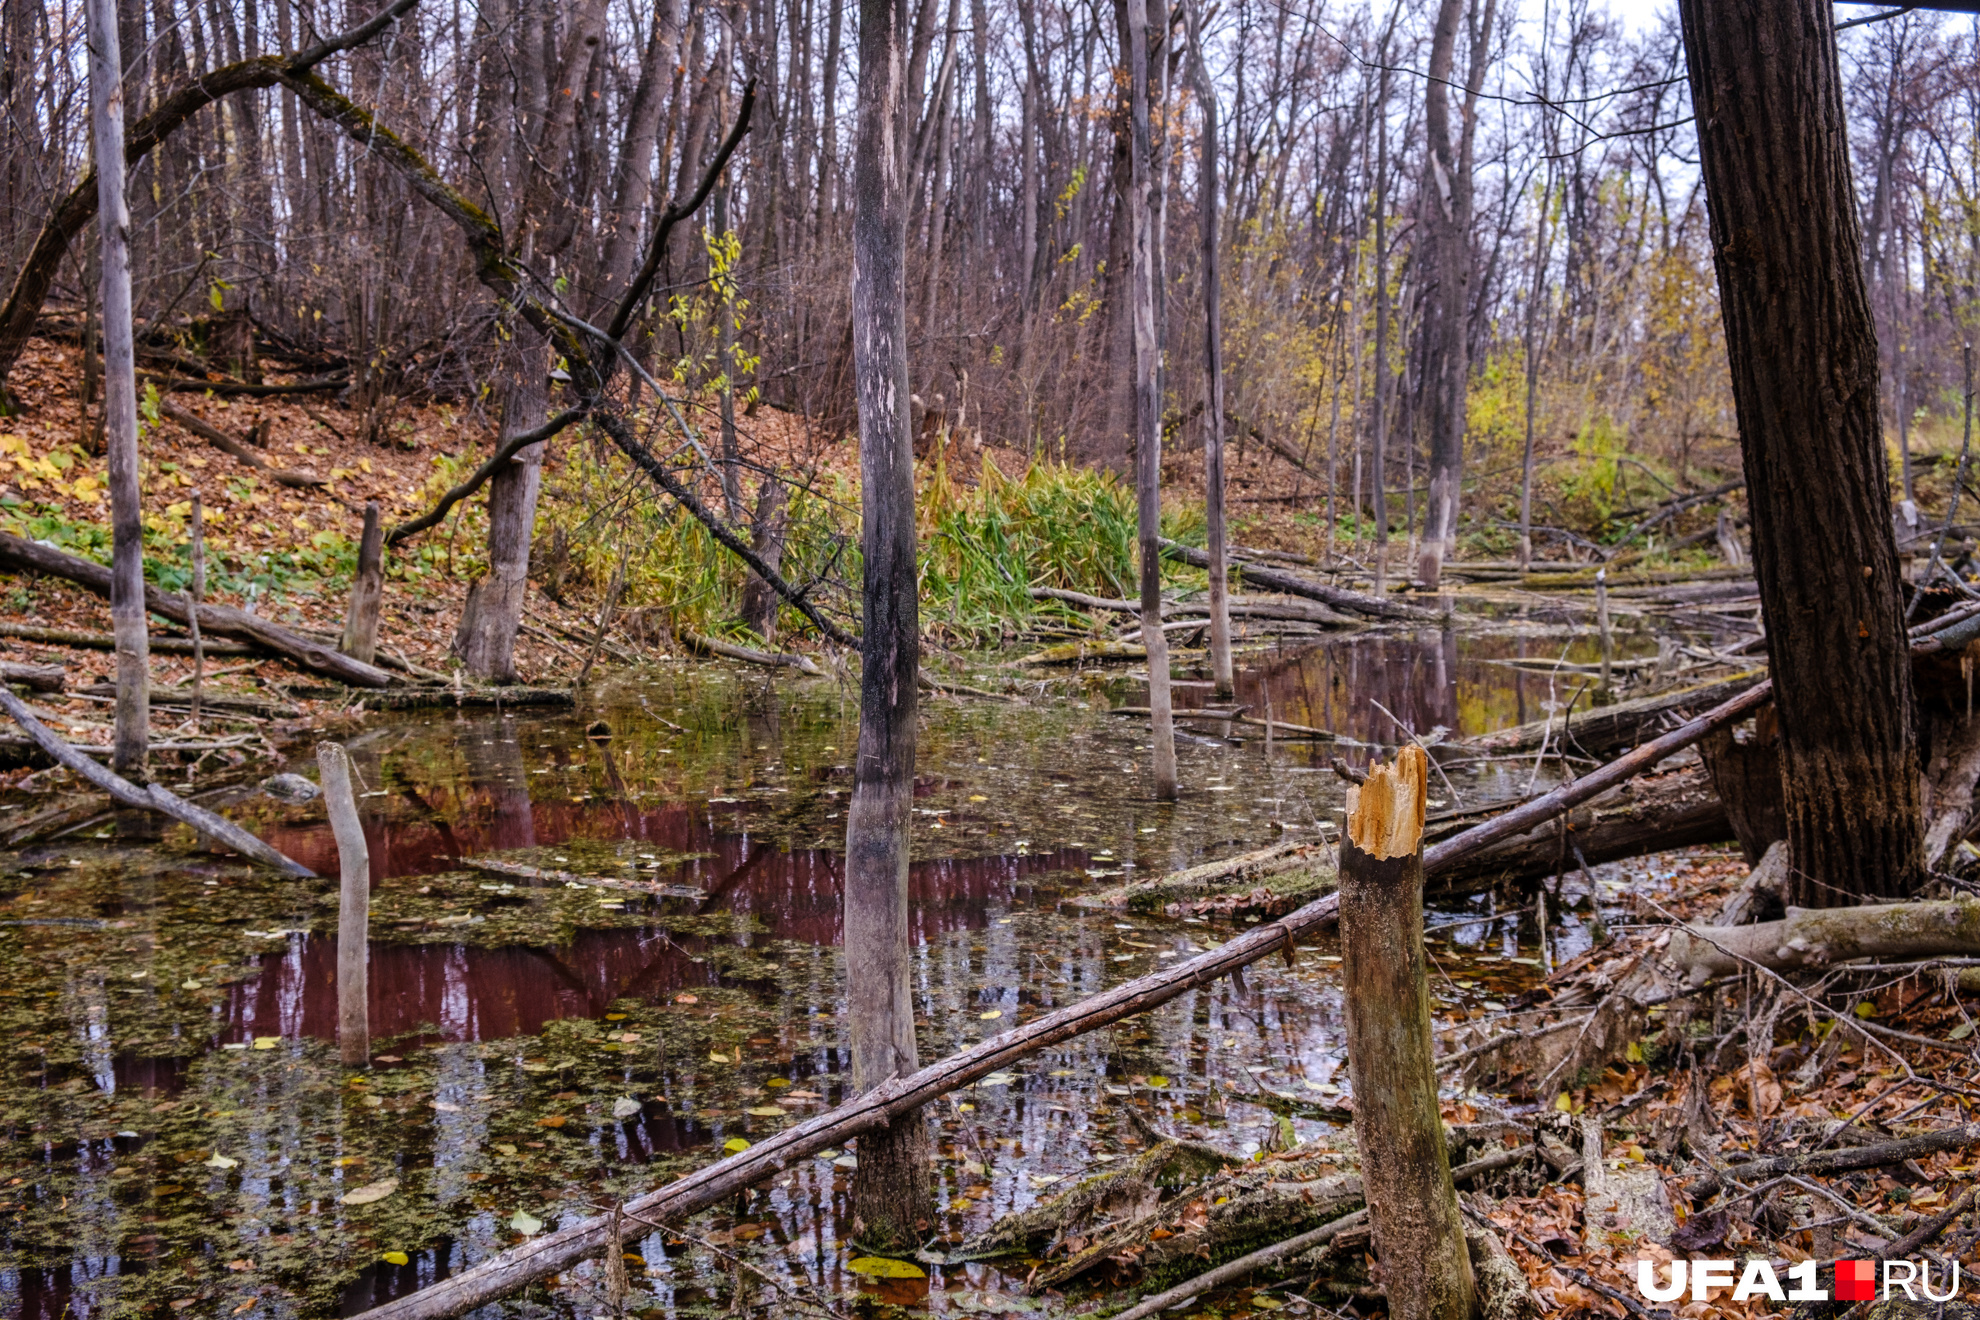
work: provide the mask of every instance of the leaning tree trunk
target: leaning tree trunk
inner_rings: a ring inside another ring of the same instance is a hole
[[[454,643],[454,652],[472,675],[492,681],[511,682],[517,678],[513,651],[527,594],[527,575],[545,441],[524,448],[490,480],[488,500],[488,570],[469,590]],[[547,411],[548,344],[542,336],[519,317],[512,322],[503,387],[501,442],[543,425]]]
[[[1439,585],[1443,557],[1453,541],[1462,474],[1465,419],[1469,283],[1468,186],[1458,173],[1466,164],[1453,152],[1450,122],[1450,93],[1457,35],[1466,0],[1441,0],[1433,35],[1426,86],[1424,175],[1420,189],[1420,249],[1429,287],[1423,291],[1420,380],[1428,445],[1428,480],[1425,517],[1417,564],[1418,585],[1433,589]]]
[[[908,367],[905,315],[906,194],[901,127],[906,16],[902,0],[861,0],[854,187],[853,329],[862,490],[863,624],[859,739],[853,794],[848,811],[844,927],[855,1088],[863,1092],[918,1068],[910,974],[908,868],[915,748],[919,638],[912,447],[907,425]],[[931,1214],[930,1141],[918,1110],[860,1139],[854,1186],[854,1234],[861,1244],[902,1250],[916,1245]]]
[[[129,244],[130,216],[125,192],[124,101],[116,0],[91,0],[87,7],[92,123],[97,170],[106,437],[113,537],[111,608],[116,649],[116,682],[112,768],[123,777],[143,783],[147,776],[149,713],[148,635],[145,603]]]
[[[1152,207],[1154,165],[1150,113],[1149,22],[1144,0],[1125,0],[1130,80],[1130,179],[1128,205],[1130,256],[1129,301],[1132,348],[1132,385],[1140,557],[1140,603],[1150,699],[1154,792],[1157,799],[1174,800],[1178,791],[1168,659],[1161,614],[1160,490],[1162,409],[1157,308],[1158,233]]]
[[[1878,396],[1878,349],[1865,285],[1831,10],[1827,0],[1680,1],[1753,529],[1753,546],[1779,714],[1786,829],[1796,869],[1789,901],[1801,906],[1831,906],[1911,893],[1919,872],[1922,829],[1919,762]]]

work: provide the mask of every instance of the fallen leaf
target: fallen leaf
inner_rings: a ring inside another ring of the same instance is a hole
[[[568,1115],[557,1114],[545,1117],[537,1121],[537,1126],[549,1128],[560,1128],[568,1122]]]
[[[749,1107],[744,1111],[747,1115],[766,1118],[780,1118],[785,1116],[785,1111],[774,1106]]]
[[[642,1112],[643,1106],[641,1102],[634,1099],[622,1097],[614,1101],[612,1108],[612,1116],[616,1119],[624,1119],[637,1115]]]
[[[847,1263],[847,1269],[854,1273],[873,1278],[909,1279],[926,1278],[926,1273],[912,1262],[874,1256],[855,1258]]]
[[[689,993],[683,993],[676,996],[674,1002],[681,1004],[694,1004],[698,1002],[698,997]]]
[[[731,1138],[725,1142],[723,1148],[725,1152],[733,1154],[750,1148],[750,1143],[741,1138]]]
[[[204,1162],[207,1167],[222,1170],[234,1168],[240,1164],[238,1160],[221,1155],[217,1152]]]
[[[543,1221],[522,1210],[518,1210],[509,1221],[509,1226],[526,1237],[535,1235],[545,1227]]]
[[[992,1009],[979,1014],[980,1020],[992,1020],[1001,1018],[1003,1014],[1002,1010]]]
[[[406,1252],[393,1250],[382,1253],[381,1259],[387,1263],[398,1266],[403,1266],[409,1264],[409,1257]]]
[[[359,1206],[378,1202],[392,1195],[399,1188],[399,1180],[395,1178],[388,1178],[359,1187],[343,1195],[339,1203],[350,1206]]]
[[[261,1036],[253,1039],[252,1048],[256,1050],[268,1050],[276,1048],[281,1042],[281,1036]]]
[[[711,1051],[708,1056],[709,1062],[725,1064],[730,1062],[729,1056],[719,1051]]]

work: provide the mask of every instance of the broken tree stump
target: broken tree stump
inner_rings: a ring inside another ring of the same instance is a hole
[[[344,654],[366,664],[373,663],[376,654],[383,581],[383,532],[378,502],[370,501],[365,505],[363,528],[356,567],[349,598],[345,625],[339,649]]]
[[[1474,1280],[1439,1111],[1431,1029],[1431,1008],[1423,939],[1423,827],[1428,763],[1420,747],[1402,748],[1394,764],[1371,769],[1366,783],[1349,789],[1347,825],[1340,850],[1340,923],[1349,1066],[1354,1096],[1354,1123],[1383,1281],[1394,1320],[1471,1320]]]

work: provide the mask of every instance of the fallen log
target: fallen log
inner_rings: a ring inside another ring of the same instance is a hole
[[[1074,897],[1073,906],[1084,908],[1133,908],[1137,910],[1158,910],[1168,903],[1204,896],[1234,884],[1253,881],[1314,865],[1318,846],[1311,841],[1286,842],[1146,880],[1132,882],[1103,891]]]
[[[1688,926],[1672,934],[1667,954],[1694,986],[1753,964],[1775,971],[1823,967],[1860,958],[1881,960],[1980,955],[1980,900],[1964,896],[1958,899],[1817,909],[1789,907],[1783,920],[1739,926]]]
[[[1747,1185],[1788,1174],[1830,1175],[1893,1166],[1946,1151],[1963,1150],[1980,1144],[1980,1122],[1886,1142],[1850,1148],[1799,1152],[1732,1166],[1721,1173],[1711,1172],[1691,1182],[1684,1190],[1696,1205],[1716,1193],[1726,1178]]]
[[[0,636],[48,645],[100,650],[115,650],[115,640],[112,634],[0,622]],[[153,653],[176,654],[193,654],[193,644],[190,638],[154,637],[149,640],[148,649]],[[204,654],[234,656],[258,654],[258,649],[241,643],[222,643],[204,642]]]
[[[716,638],[699,635],[685,628],[676,626],[674,633],[688,649],[717,656],[773,668],[794,668],[807,675],[820,676],[823,672],[813,660],[801,654],[768,652],[746,647]]]
[[[1121,642],[1101,640],[1082,640],[1048,647],[1021,657],[1012,663],[1019,666],[1040,666],[1074,664],[1089,660],[1115,660],[1146,659],[1146,647],[1141,642]]]
[[[358,661],[266,619],[235,608],[204,604],[199,606],[199,625],[204,634],[235,638],[256,645],[306,669],[357,687],[384,688],[393,681],[382,669]],[[0,569],[62,578],[108,599],[112,572],[108,567],[8,533],[0,533]],[[146,611],[184,625],[191,616],[183,593],[167,593],[147,584]]]
[[[291,488],[303,489],[329,486],[329,479],[307,472],[275,468],[249,446],[190,413],[162,401],[157,405],[160,414],[252,468],[265,474],[277,484]]]
[[[1445,616],[1436,612],[1316,582],[1287,573],[1234,560],[1231,565],[1243,580],[1268,591],[1301,597],[1370,617],[1407,621],[1440,623]],[[1160,545],[1166,555],[1199,568],[1209,568],[1208,553],[1163,538]]]
[[[370,693],[363,699],[367,708],[377,710],[402,710],[440,708],[506,708],[510,707],[567,708],[576,704],[571,689],[550,687],[504,686],[483,688],[463,687],[401,688],[381,693]]]
[[[209,712],[241,714],[261,719],[298,718],[304,713],[296,705],[238,694],[203,691],[201,695],[201,708]],[[154,682],[150,689],[150,704],[155,709],[190,709],[192,697],[191,687],[166,686]],[[114,683],[102,682],[79,688],[78,693],[89,696],[115,698]]]
[[[660,897],[700,900],[707,898],[706,892],[698,887],[651,882],[629,881],[615,878],[581,875],[552,868],[541,868],[496,859],[460,857],[454,860],[461,866],[487,873],[500,874],[575,887],[600,888],[634,892]]]
[[[1338,896],[1329,894],[1278,920],[1258,925],[1215,949],[1045,1015],[902,1078],[894,1078],[839,1107],[774,1134],[755,1145],[625,1203],[623,1215],[656,1220],[690,1215],[785,1170],[795,1161],[911,1115],[939,1097],[1046,1048],[1152,1009],[1293,945],[1299,937],[1334,923],[1338,914]],[[597,1215],[527,1241],[422,1290],[362,1313],[371,1320],[440,1320],[486,1304],[598,1253],[613,1241],[614,1217]],[[1426,871],[1453,864],[1485,846],[1521,832],[1611,788],[1726,723],[1740,719],[1771,697],[1771,683],[1763,683],[1592,773],[1425,851]]]
[[[1440,760],[1459,753],[1506,755],[1535,750],[1544,742],[1596,757],[1637,743],[1664,723],[1667,716],[1681,716],[1707,710],[1766,680],[1766,671],[1755,669],[1718,681],[1574,712],[1567,719],[1549,718],[1432,747]]]
[[[25,687],[31,690],[58,694],[65,687],[66,675],[64,667],[57,664],[36,664],[0,661],[0,682]]]
[[[128,806],[160,812],[193,828],[200,834],[250,858],[295,876],[313,877],[315,873],[281,853],[236,824],[183,799],[157,783],[141,788],[93,761],[52,732],[36,718],[26,704],[0,684],[0,707],[15,720],[36,744],[56,762],[111,795],[113,799]]]

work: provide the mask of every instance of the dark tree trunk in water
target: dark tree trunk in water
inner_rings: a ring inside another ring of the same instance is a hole
[[[499,682],[515,681],[514,646],[526,597],[530,549],[545,445],[540,442],[521,451],[489,481],[489,571],[471,586],[452,648],[473,676]],[[542,425],[547,415],[548,347],[542,337],[520,319],[513,323],[503,393],[501,441]]]
[[[98,164],[98,199],[105,423],[113,537],[111,608],[116,649],[117,684],[111,768],[123,777],[142,783],[147,779],[149,709],[148,636],[144,584],[129,244],[131,223],[125,191],[123,66],[115,0],[91,0],[87,10],[93,141]]]
[[[1154,793],[1159,800],[1176,799],[1178,784],[1167,651],[1161,618],[1160,495],[1162,403],[1158,317],[1160,236],[1153,205],[1155,184],[1151,120],[1151,41],[1149,13],[1144,0],[1125,0],[1130,86],[1129,127],[1131,167],[1127,211],[1129,230],[1129,307],[1131,324],[1132,380],[1140,565],[1142,637],[1147,657]]]
[[[844,926],[855,1087],[862,1092],[918,1068],[910,974],[908,863],[915,748],[919,638],[912,447],[907,425],[908,390],[905,294],[906,191],[901,137],[905,32],[904,0],[861,0],[854,187],[853,331],[862,484],[863,620],[860,725],[854,791],[848,812]],[[860,1243],[878,1248],[911,1249],[931,1215],[930,1151],[925,1124],[918,1111],[860,1139],[854,1185],[854,1234]]]
[[[1920,770],[1878,397],[1879,359],[1865,285],[1831,10],[1826,0],[1680,0],[1753,529],[1755,569],[1765,614],[1780,726],[1784,810],[1795,871],[1788,901],[1799,906],[1832,906],[1912,892],[1921,866]]]
[[[760,485],[752,524],[752,549],[772,571],[780,571],[788,523],[788,498],[782,483],[775,476],[767,476]],[[780,599],[769,583],[752,573],[743,588],[741,618],[766,644],[774,640]]]

